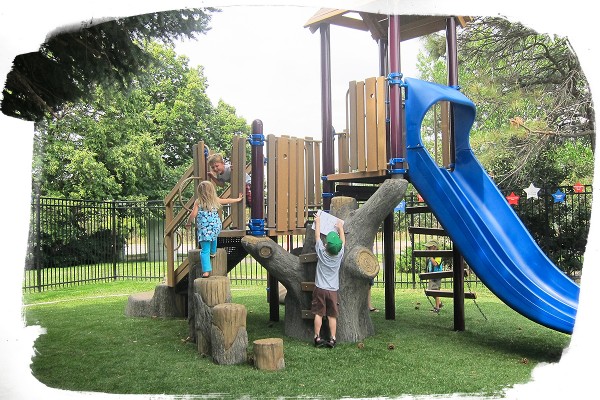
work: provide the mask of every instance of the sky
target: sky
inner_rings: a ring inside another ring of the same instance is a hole
[[[265,134],[286,135],[297,137],[311,136],[321,138],[320,67],[320,31],[313,33],[303,26],[318,9],[317,7],[292,7],[232,6],[222,8],[222,12],[213,14],[210,32],[193,41],[184,41],[177,45],[176,52],[190,57],[190,66],[203,65],[208,82],[207,93],[215,106],[220,98],[236,108],[237,113],[250,123],[256,119],[262,120]],[[370,33],[332,25],[331,30],[332,110],[333,124],[336,131],[342,131],[346,126],[345,100],[349,82],[379,75],[378,43],[371,37]],[[403,74],[416,77],[416,57],[419,46],[419,40],[412,40],[401,43]]]
[[[75,25],[98,18],[126,16],[169,8],[220,6],[225,11],[215,18],[213,34],[223,31],[218,43],[208,36],[196,46],[207,46],[198,56],[191,49],[182,48],[196,63],[205,65],[211,99],[221,98],[238,109],[238,113],[250,121],[257,118],[263,120],[265,133],[320,137],[319,38],[301,26],[315,10],[299,8],[277,22],[277,31],[252,18],[252,10],[245,11],[241,19],[229,5],[250,3],[245,1],[177,0],[149,0],[142,2],[107,0],[96,2],[57,0],[52,2],[19,1],[6,3],[0,9],[0,81],[2,85],[16,55],[35,50],[49,33],[64,26]],[[22,268],[27,242],[31,174],[32,124],[0,115],[0,166],[3,194],[0,198],[3,214],[0,241],[3,246],[3,266],[0,317],[0,397],[14,399],[40,399],[119,398],[123,396],[92,393],[75,393],[48,388],[32,377],[29,364],[34,355],[33,342],[44,330],[38,326],[23,326],[21,294]],[[568,36],[588,78],[595,104],[600,104],[600,73],[597,69],[600,53],[600,43],[595,36],[589,34],[589,27],[597,24],[586,0],[572,0],[567,3],[548,1],[541,8],[533,2],[510,0],[491,2],[472,0],[439,0],[371,1],[323,1],[309,1],[312,7],[359,8],[401,14],[436,14],[504,16],[513,21],[519,21],[541,32]],[[531,381],[507,390],[506,398],[583,398],[596,388],[595,368],[590,368],[588,362],[600,359],[599,322],[593,285],[600,281],[600,270],[596,264],[600,257],[600,213],[597,200],[593,207],[582,278],[579,311],[571,341],[560,362],[536,367]],[[343,37],[344,43],[337,43],[343,34],[332,27],[332,69],[334,105],[334,128],[343,130],[343,98],[347,81],[373,76],[377,73],[377,47],[366,34],[360,37]],[[600,163],[596,159],[595,168],[594,197],[599,198]],[[294,4],[294,2],[258,1],[272,12],[278,4]],[[169,396],[132,396],[159,399]]]

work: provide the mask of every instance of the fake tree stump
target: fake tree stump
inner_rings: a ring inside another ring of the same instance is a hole
[[[188,253],[189,266],[188,281],[188,313],[189,337],[196,342],[196,305],[195,294],[200,293],[195,286],[195,281],[201,277],[202,271],[200,253],[200,249],[191,249]],[[212,261],[213,271],[218,270],[226,270],[227,256],[225,249],[218,249],[216,256]],[[204,296],[216,296],[211,292],[219,290],[219,285],[216,285],[205,292]],[[225,299],[221,299],[221,302],[230,301],[229,285],[228,280],[226,284],[222,283],[220,285],[227,285],[225,296],[229,296]],[[218,275],[224,278],[226,274],[213,274],[213,276]],[[224,264],[224,267],[219,267],[220,264]],[[219,303],[213,303],[209,307]],[[211,278],[200,278],[206,280]]]
[[[194,280],[193,288],[193,304],[194,316],[190,319],[192,322],[191,328],[193,336],[198,348],[199,353],[209,355],[212,353],[211,346],[211,331],[213,316],[213,308],[220,304],[231,302],[230,282],[228,277],[220,276],[212,276],[208,278],[198,278]]]
[[[214,258],[211,259],[212,263],[212,269],[211,276],[227,276],[227,251],[223,248],[218,248]]]
[[[231,303],[224,303],[215,306],[213,309],[213,314],[211,330],[211,337],[212,357],[214,362],[218,364],[227,364],[227,365],[244,363],[247,359],[247,352],[248,338],[246,328],[246,322],[247,312],[244,305]]]
[[[283,340],[280,338],[267,338],[253,341],[254,351],[254,364],[257,369],[274,371],[283,369],[285,365],[283,349]]]
[[[343,219],[346,238],[345,252],[340,269],[339,309],[336,338],[338,342],[356,342],[374,334],[374,330],[368,306],[368,294],[370,287],[370,280],[376,276],[380,267],[379,262],[372,251],[375,238],[381,224],[403,198],[408,184],[405,179],[387,179],[360,209],[355,199],[347,197],[333,197],[331,204],[331,214]],[[307,226],[303,247],[299,256],[290,253],[268,237],[245,236],[241,242],[245,249],[271,274],[286,287],[284,328],[286,335],[304,340],[313,340],[313,319],[309,311],[312,297],[311,286],[314,282],[316,266],[314,230]]]

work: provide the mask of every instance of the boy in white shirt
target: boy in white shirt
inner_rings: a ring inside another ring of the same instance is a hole
[[[339,288],[339,272],[344,252],[345,237],[342,220],[338,220],[335,225],[337,232],[333,231],[328,233],[324,244],[320,237],[320,215],[315,215],[315,235],[316,239],[315,248],[318,260],[317,261],[315,284],[311,306],[311,311],[314,315],[314,343],[316,347],[322,347],[323,345],[333,348],[336,343],[336,334],[338,310],[338,305],[337,292]],[[330,339],[327,341],[320,337],[320,333],[323,316],[327,316],[331,335]]]

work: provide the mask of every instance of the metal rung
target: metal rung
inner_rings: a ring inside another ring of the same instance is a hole
[[[420,273],[418,277],[422,280],[434,279],[453,278],[453,272],[454,271],[451,270],[447,271],[430,272]],[[468,271],[466,268],[464,271],[464,276],[468,276]]]
[[[415,257],[452,257],[453,255],[453,250],[414,250],[412,254],[414,258]]]
[[[452,298],[454,297],[454,293],[452,291],[436,290],[425,290],[425,292],[426,296],[437,297]],[[466,292],[468,293],[464,293],[464,298],[467,299],[476,299],[476,294],[471,292]]]
[[[408,228],[409,233],[418,234],[432,235],[443,236],[447,236],[447,235],[446,231],[442,228],[438,228],[416,227],[411,227],[413,226],[409,227]]]

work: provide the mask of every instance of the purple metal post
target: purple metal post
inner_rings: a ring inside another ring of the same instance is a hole
[[[252,136],[251,159],[251,191],[252,195],[251,214],[251,219],[264,219],[264,148],[263,124],[261,120],[257,119],[252,122]]]
[[[331,85],[331,69],[330,46],[330,24],[323,24],[320,26],[321,52],[321,98],[322,128],[322,159],[323,165],[322,174],[326,176],[335,172],[334,159],[334,150],[332,124],[332,108]],[[328,210],[330,209],[331,200],[329,196],[333,192],[334,186],[333,182],[323,181],[323,209]]]
[[[395,320],[395,290],[394,286],[395,276],[395,254],[393,214],[389,214],[384,221],[384,251],[385,255],[384,264],[384,270],[385,282],[384,286],[385,308],[385,318],[388,320]],[[388,112],[389,124],[387,131],[389,139],[388,140],[389,147],[388,154],[390,160],[404,158],[403,143],[403,127],[402,102],[401,89],[399,85],[389,85],[389,108]],[[389,66],[388,73],[397,73],[401,72],[400,48],[400,17],[396,15],[389,16],[388,47],[388,60]],[[389,169],[403,169],[405,165],[389,165]],[[384,58],[380,55],[380,61]],[[383,70],[381,64],[379,70]]]

